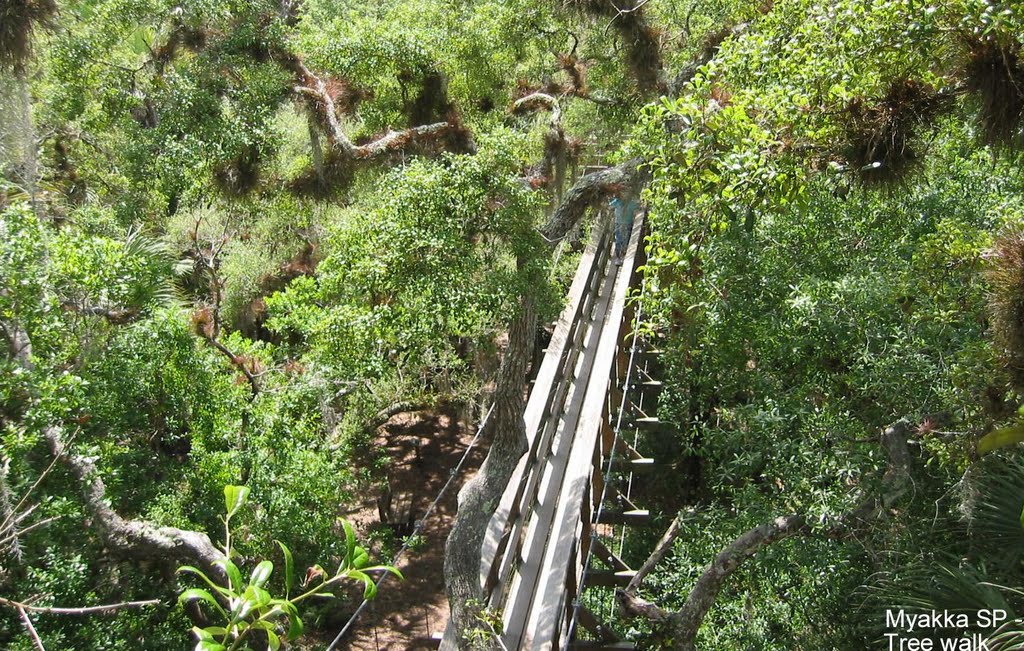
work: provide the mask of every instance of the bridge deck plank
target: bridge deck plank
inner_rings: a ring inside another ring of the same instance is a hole
[[[582,569],[576,550],[579,534],[584,527],[580,520],[585,501],[590,499],[587,489],[590,485],[594,454],[606,414],[604,409],[610,376],[621,334],[620,329],[642,227],[641,219],[636,221],[623,262],[616,275],[611,303],[604,315],[604,324],[593,361],[594,373],[588,376],[581,418],[575,433],[568,463],[561,486],[555,517],[547,534],[548,541],[540,578],[534,591],[525,635],[517,648],[548,651],[558,644],[559,633],[565,629],[566,585],[579,586]]]

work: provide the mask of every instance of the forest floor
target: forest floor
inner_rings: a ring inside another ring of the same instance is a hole
[[[478,469],[486,454],[486,448],[478,447],[471,452],[461,473],[424,525],[421,543],[406,553],[397,565],[406,577],[404,582],[388,578],[339,648],[354,651],[375,651],[429,648],[423,644],[432,634],[443,631],[447,623],[448,607],[445,595],[443,572],[444,545],[456,513],[458,490]],[[439,493],[476,433],[473,424],[465,421],[454,407],[443,407],[437,410],[398,414],[379,429],[373,445],[382,456],[390,460],[389,475],[393,508],[401,509],[402,500],[411,499],[411,516],[416,519],[422,518],[430,503]],[[380,493],[372,493],[364,502],[344,516],[352,523],[360,540],[369,541],[389,528],[380,522],[377,499]],[[399,537],[389,548],[374,544],[371,553],[373,560],[383,562],[402,544]]]

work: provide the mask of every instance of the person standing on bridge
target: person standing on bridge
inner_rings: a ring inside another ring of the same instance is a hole
[[[614,212],[614,261],[616,265],[621,264],[629,242],[633,226],[634,218],[639,206],[633,189],[627,189],[621,194],[614,197],[609,203]]]

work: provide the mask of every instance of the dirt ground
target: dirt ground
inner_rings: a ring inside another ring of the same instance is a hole
[[[426,643],[432,634],[442,632],[447,622],[448,609],[444,591],[443,566],[444,544],[456,512],[458,488],[480,467],[487,450],[478,446],[471,452],[461,473],[425,523],[422,534],[423,543],[405,554],[397,565],[406,577],[404,582],[390,578],[384,583],[378,596],[362,614],[339,648],[354,651],[373,651],[430,648]],[[379,429],[375,443],[391,460],[390,478],[392,510],[402,514],[409,510],[413,519],[422,519],[430,503],[438,494],[474,436],[475,428],[463,420],[454,408],[442,408],[435,411],[399,414]],[[379,521],[378,494],[373,494],[356,510],[345,514],[361,540],[368,541],[373,532],[387,526]],[[382,561],[378,547],[371,556]]]

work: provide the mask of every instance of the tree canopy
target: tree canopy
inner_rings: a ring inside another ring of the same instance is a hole
[[[765,0],[521,0],[383,0],[0,0],[0,549],[0,645],[13,651],[79,649],[275,648],[274,638],[325,647],[351,610],[346,603],[304,604],[302,639],[291,606],[294,568],[311,568],[306,580],[363,582],[369,556],[340,517],[385,491],[396,463],[376,439],[379,426],[403,411],[454,408],[473,425],[494,405],[482,437],[491,455],[463,493],[438,591],[446,585],[460,633],[486,622],[473,583],[481,531],[523,449],[521,416],[529,374],[588,235],[610,198],[637,187],[647,212],[642,334],[664,349],[659,417],[667,429],[642,442],[667,470],[641,483],[655,525],[620,538],[623,559],[654,568],[624,590],[586,593],[616,631],[642,648],[886,648],[886,610],[968,612],[998,608],[1023,617],[1024,383],[1024,4],[1008,0]],[[214,621],[242,589],[260,616],[228,615],[255,627],[245,638]],[[1017,648],[1021,624],[988,627],[970,624],[995,649]],[[385,564],[402,540],[376,533],[362,544]],[[144,602],[86,619],[52,610]],[[247,583],[232,579],[233,559],[256,572]],[[225,511],[225,488],[243,497]]]

